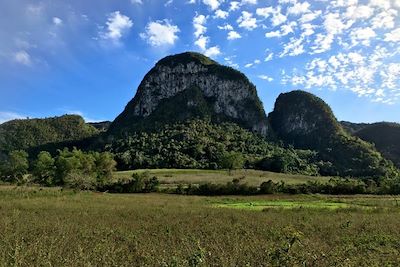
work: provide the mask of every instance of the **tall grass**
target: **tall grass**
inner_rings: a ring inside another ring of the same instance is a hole
[[[287,196],[220,197],[206,197],[153,194],[118,195],[84,192],[65,191],[54,189],[0,187],[0,266],[305,266],[398,266],[400,262],[400,213],[392,197],[371,197]],[[232,209],[215,208],[215,203],[227,201],[266,201],[276,199],[286,201],[329,200],[333,201],[342,200],[347,203],[360,202],[390,209],[377,209],[373,212],[360,209],[350,210],[298,209],[294,210],[272,209],[262,212]]]

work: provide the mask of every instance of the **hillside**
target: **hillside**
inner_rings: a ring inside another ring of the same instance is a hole
[[[81,140],[92,136],[98,133],[98,130],[92,126],[85,123],[84,119],[77,115],[63,115],[65,116],[41,119],[31,119],[15,120],[4,123],[0,125],[0,151],[7,151],[21,149],[26,149],[51,143]]]
[[[386,158],[392,161],[400,168],[400,124],[383,122],[381,123],[377,123],[371,124],[356,132],[354,134],[360,138],[368,142],[375,144],[376,149],[382,153]]]
[[[127,105],[125,109],[115,120],[110,127],[109,135],[119,135],[143,130],[156,129],[167,123],[181,122],[186,120],[199,118],[210,120],[217,123],[226,122],[234,122],[244,128],[265,136],[269,135],[269,125],[261,102],[257,95],[256,87],[249,81],[245,75],[229,67],[221,65],[203,55],[191,52],[166,57],[161,60],[148,72],[139,86],[135,96]]]
[[[248,168],[260,168],[266,170],[278,172],[297,173],[312,175],[318,175],[318,168],[315,161],[315,153],[307,150],[286,149],[272,143],[267,142],[263,137],[259,136],[232,123],[224,123],[216,124],[209,121],[197,119],[173,124],[167,124],[154,132],[140,132],[118,139],[105,147],[116,155],[116,159],[121,169],[156,168],[183,168],[216,169],[227,168],[222,164],[226,155],[232,155],[237,158],[242,158],[242,166]]]
[[[329,106],[321,99],[309,93],[302,91],[295,91],[287,93],[281,94],[276,101],[274,109],[269,115],[271,126],[277,136],[285,143],[300,149],[309,149],[317,151],[320,158],[328,164],[320,167],[323,174],[332,175],[363,177],[372,177],[377,178],[394,175],[394,168],[391,163],[384,159],[378,151],[371,144],[364,141],[347,133],[338,122]]]

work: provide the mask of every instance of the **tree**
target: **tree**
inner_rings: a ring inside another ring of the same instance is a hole
[[[38,154],[32,173],[34,178],[34,181],[38,183],[43,185],[50,186],[54,184],[55,170],[55,161],[54,159],[49,152],[45,151],[43,151]]]
[[[116,169],[116,162],[114,159],[112,154],[107,152],[103,152],[105,153],[94,153],[95,163],[96,164],[97,182],[99,185],[103,185],[108,182],[112,179],[113,173]]]
[[[225,152],[222,156],[220,160],[220,166],[225,169],[228,169],[229,173],[230,175],[231,173],[231,171],[235,169],[239,169],[243,168],[244,164],[244,159],[242,154],[237,152]]]
[[[8,156],[7,160],[5,162],[2,166],[2,175],[2,179],[9,182],[21,181],[24,177],[25,174],[27,174],[29,166],[28,158],[28,154],[23,150],[14,150],[9,153]]]

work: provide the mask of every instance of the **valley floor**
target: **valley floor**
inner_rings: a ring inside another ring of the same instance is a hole
[[[275,195],[244,197],[230,196],[226,197],[206,197],[159,194],[114,194],[71,191],[51,188],[0,186],[0,266],[398,266],[400,262],[400,200],[390,196],[365,196]]]

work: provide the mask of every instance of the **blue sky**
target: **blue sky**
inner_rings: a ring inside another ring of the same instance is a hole
[[[307,90],[323,98],[332,108],[338,119],[359,122],[390,121],[400,122],[400,0],[348,0],[326,1],[281,0],[277,1],[259,0],[98,0],[94,1],[68,0],[2,0],[0,7],[0,122],[15,118],[36,117],[46,117],[70,113],[80,114],[90,121],[113,120],[134,95],[141,80],[157,61],[166,55],[189,51],[202,52],[223,64],[232,66],[245,73],[256,86],[267,113],[271,111],[275,100],[279,93],[297,89]]]

